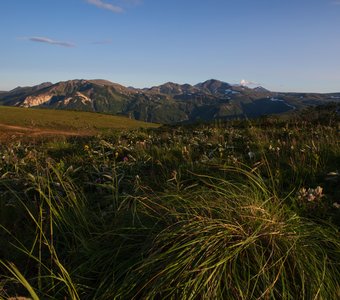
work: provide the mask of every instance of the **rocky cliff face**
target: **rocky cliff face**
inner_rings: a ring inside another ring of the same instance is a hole
[[[47,103],[52,99],[53,95],[45,94],[41,94],[43,95],[31,96],[27,96],[22,102],[18,102],[18,105],[24,107],[33,107],[42,105]]]

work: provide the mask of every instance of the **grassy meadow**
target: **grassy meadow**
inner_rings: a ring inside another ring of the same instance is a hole
[[[255,120],[238,120],[181,126],[163,126],[156,128],[123,129],[93,136],[79,136],[33,141],[10,140],[0,145],[0,298],[6,299],[20,296],[35,299],[340,299],[340,169],[339,116],[326,109],[284,118],[266,117]],[[103,115],[97,122],[105,122]]]
[[[0,127],[0,131],[14,131],[19,132],[31,130],[38,132],[42,132],[45,131],[58,133],[58,131],[74,133],[77,135],[93,135],[112,130],[123,129],[150,128],[160,126],[156,124],[147,123],[123,117],[87,112],[58,110],[42,109],[20,108],[16,107],[0,106],[0,125],[15,126],[16,128],[7,128],[3,129]]]

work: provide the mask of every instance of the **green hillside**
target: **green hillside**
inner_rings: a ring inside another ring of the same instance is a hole
[[[11,107],[0,106],[0,124],[15,126],[20,126],[36,128],[63,130],[92,131],[125,128],[124,129],[158,127],[157,124],[150,123],[134,120],[124,117],[115,116],[96,113],[75,111],[54,110],[46,109],[34,109]]]

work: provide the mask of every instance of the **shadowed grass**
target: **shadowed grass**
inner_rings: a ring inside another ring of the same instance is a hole
[[[234,127],[227,123],[216,126],[204,125],[191,128],[179,127],[120,132],[95,138],[77,138],[31,144],[18,142],[0,146],[0,245],[1,266],[0,297],[27,296],[43,299],[311,299],[339,299],[340,246],[338,221],[339,177],[338,173],[340,148],[337,142],[336,128],[292,123],[264,128],[236,122]],[[323,195],[314,201],[298,198],[300,188],[314,188],[322,185]]]
[[[21,241],[20,237],[21,233],[12,233],[1,225],[1,229],[7,232],[11,246],[11,250],[18,252],[18,258],[26,257],[25,261],[20,261],[20,267],[18,267],[12,263],[0,260],[2,266],[13,275],[13,280],[9,287],[10,293],[15,291],[24,292],[20,285],[22,285],[33,299],[52,299],[67,294],[69,299],[80,299],[77,293],[77,289],[73,282],[69,273],[60,259],[58,251],[62,254],[61,247],[56,236],[62,223],[69,220],[63,215],[67,210],[71,209],[80,216],[80,211],[82,206],[81,195],[77,197],[75,193],[77,190],[73,184],[64,176],[59,173],[57,169],[50,165],[48,170],[37,169],[37,174],[27,174],[27,180],[25,193],[21,194],[7,186],[9,191],[7,195],[12,197],[12,205],[16,207],[21,213],[21,219],[15,221],[18,223],[24,222],[25,226],[29,226],[32,230],[25,233],[30,235],[28,241]],[[21,267],[25,269],[25,275],[18,269]]]
[[[224,171],[244,178],[243,183],[204,175],[195,175],[200,184],[171,192],[140,197],[113,195],[113,205],[106,208],[105,213],[83,198],[69,179],[51,165],[47,174],[39,177],[31,176],[31,188],[40,204],[38,209],[32,210],[20,200],[36,229],[34,243],[28,247],[19,242],[15,248],[25,254],[31,267],[23,274],[13,264],[1,262],[11,275],[35,298],[35,293],[44,299],[66,297],[70,299],[223,299],[260,299],[264,298],[281,299],[335,299],[340,295],[339,274],[340,244],[336,230],[327,226],[320,226],[291,212],[265,184],[262,178],[246,169],[230,168],[223,167]]]
[[[202,176],[204,186],[209,188],[176,196],[175,199],[166,199],[166,203],[173,203],[170,210],[172,218],[176,220],[155,237],[152,248],[148,251],[144,260],[133,268],[122,287],[118,298],[141,299],[276,299],[334,299],[340,296],[340,286],[338,280],[339,273],[340,243],[335,229],[321,227],[292,213],[264,186],[261,178],[257,178],[252,174],[240,169],[241,174],[248,176],[249,182],[242,185],[231,183],[225,180]],[[235,168],[229,171],[236,172]],[[184,210],[178,209],[185,206]]]

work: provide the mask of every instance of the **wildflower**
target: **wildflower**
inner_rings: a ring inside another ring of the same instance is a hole
[[[89,145],[84,145],[84,151],[89,151],[90,148]]]
[[[314,191],[315,195],[321,197],[322,197],[323,188],[319,186],[317,186],[317,187]]]
[[[126,156],[123,157],[123,162],[128,162],[129,158]]]
[[[323,196],[324,198],[323,192],[323,188],[319,186],[318,186],[314,189],[309,187],[307,191],[306,188],[301,188],[298,193],[298,198],[304,201],[312,202],[320,200]]]
[[[337,176],[340,174],[337,172],[330,172],[326,175],[329,176]]]
[[[309,192],[307,195],[307,200],[310,201],[314,201],[316,198],[314,194],[312,193],[314,192]]]
[[[306,189],[305,188],[301,188],[299,191],[299,199],[300,199],[306,195],[307,193]]]
[[[248,155],[250,159],[254,159],[255,157],[255,153],[250,151],[249,150]]]
[[[333,205],[334,208],[339,209],[340,209],[340,204],[336,202],[334,202]]]
[[[337,171],[335,172],[330,172],[326,174],[326,178],[324,178],[328,181],[337,181],[339,177],[339,172]]]

